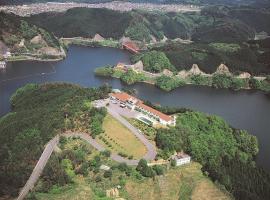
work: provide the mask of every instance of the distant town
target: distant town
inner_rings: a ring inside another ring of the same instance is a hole
[[[13,13],[20,16],[28,16],[45,12],[64,12],[69,9],[77,7],[94,8],[105,8],[113,10],[124,11],[130,11],[134,9],[141,9],[151,11],[155,10],[165,12],[198,12],[202,9],[198,6],[191,5],[173,4],[161,4],[141,3],[137,3],[123,2],[113,1],[115,2],[99,3],[95,4],[81,3],[59,3],[55,2],[41,3],[23,5],[19,5],[1,6],[0,10],[9,13]]]

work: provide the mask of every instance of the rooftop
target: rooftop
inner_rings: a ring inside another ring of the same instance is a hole
[[[174,159],[179,159],[191,157],[189,155],[182,152],[177,153],[176,155],[172,156]]]
[[[172,120],[172,117],[161,112],[157,110],[152,108],[153,107],[148,106],[141,102],[140,103],[139,101],[138,106],[154,114],[160,118],[165,121],[168,121]]]
[[[130,95],[124,92],[119,92],[121,93],[113,93],[110,95],[120,100],[121,101],[125,102],[128,101],[136,101],[141,102],[141,100],[137,99],[137,98]]]
[[[144,104],[143,101],[140,100],[135,97],[132,96],[124,92],[119,92],[121,93],[113,93],[110,95],[120,100],[121,101],[125,102],[129,101],[136,102],[136,105],[144,109],[145,110],[150,111],[148,112],[152,113],[157,116],[161,119],[165,121],[169,121],[173,119],[172,117],[161,112],[151,107]]]

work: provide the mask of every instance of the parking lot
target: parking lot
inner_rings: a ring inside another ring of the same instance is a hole
[[[137,118],[140,114],[139,112],[135,111],[132,110],[126,107],[121,107],[119,102],[118,102],[114,100],[109,99],[105,99],[103,100],[98,100],[94,102],[94,106],[97,107],[107,107],[111,110],[112,110],[122,116],[128,118]]]

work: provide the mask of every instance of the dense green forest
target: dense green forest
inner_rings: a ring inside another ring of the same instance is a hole
[[[204,42],[210,42],[215,41],[226,42],[245,41],[254,37],[255,33],[263,31],[269,33],[269,27],[268,23],[270,18],[270,11],[267,9],[259,9],[251,7],[237,7],[215,6],[207,6],[202,9],[201,13],[173,13],[149,12],[138,10],[134,10],[130,12],[123,12],[101,9],[73,8],[64,13],[53,13],[55,14],[44,13],[30,17],[28,20],[51,31],[60,37],[73,37],[77,36],[88,37],[93,36],[96,32],[105,37],[111,37],[117,39],[124,35],[126,35],[138,40],[145,41],[150,40],[151,35],[157,39],[161,39],[165,36],[170,39],[178,38],[198,40]]]
[[[178,115],[176,127],[168,129],[158,129],[156,137],[156,145],[163,150],[160,154],[161,157],[166,158],[173,152],[183,150],[191,155],[193,159],[199,162],[203,165],[203,169],[206,175],[225,186],[227,190],[233,194],[236,199],[243,200],[262,200],[269,199],[270,195],[270,176],[262,169],[256,166],[254,159],[258,152],[258,143],[256,137],[249,134],[245,131],[232,128],[220,118],[215,116],[211,116],[198,112],[182,111],[184,112]]]
[[[0,118],[0,139],[1,143],[0,150],[0,196],[7,194],[16,196],[18,193],[18,189],[24,185],[30,174],[45,145],[53,136],[66,130],[71,130],[82,129],[86,132],[92,132],[96,135],[102,131],[101,124],[102,126],[103,111],[92,108],[90,102],[94,100],[106,97],[111,89],[106,86],[98,88],[83,88],[76,85],[61,83],[45,84],[39,85],[33,84],[29,84],[17,90],[15,94],[11,97],[12,112]]]
[[[189,70],[194,63],[198,64],[199,68],[203,71],[207,73],[211,73],[215,72],[218,66],[222,63],[228,66],[231,71],[237,74],[242,71],[248,72],[255,75],[258,74],[269,74],[270,70],[270,64],[269,60],[267,56],[270,52],[270,48],[266,48],[261,45],[252,44],[252,42],[243,44],[231,43],[214,42],[208,43],[200,43],[198,42],[190,44],[183,44],[179,42],[169,42],[164,45],[160,47],[153,47],[153,50],[161,51],[164,52],[169,59],[173,66],[179,71],[183,69]]]
[[[263,74],[268,74],[270,70],[269,54],[270,48],[263,46],[264,42],[259,43],[253,40],[256,33],[263,32],[270,34],[269,24],[270,18],[270,13],[269,9],[260,9],[249,7],[207,6],[202,9],[201,13],[171,13],[149,12],[138,10],[134,10],[130,12],[121,12],[104,9],[97,9],[75,8],[63,13],[44,13],[26,18],[27,21],[50,31],[59,37],[92,37],[97,33],[106,38],[120,39],[123,35],[132,39],[146,43],[158,41],[156,45],[149,46],[148,49],[164,52],[169,59],[170,63],[178,70],[185,69],[189,69],[195,62],[203,71],[213,73],[221,63],[226,64],[233,72],[237,73],[241,71],[246,71],[254,75]],[[171,41],[177,38],[194,41],[192,43],[183,43],[180,41]],[[166,43],[158,42],[165,38],[169,38]],[[147,65],[152,64],[142,57]],[[160,66],[159,69],[151,69],[148,71],[160,71]]]

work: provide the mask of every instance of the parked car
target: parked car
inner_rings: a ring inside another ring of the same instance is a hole
[[[125,108],[127,106],[125,104],[121,103],[120,106],[121,108]]]

